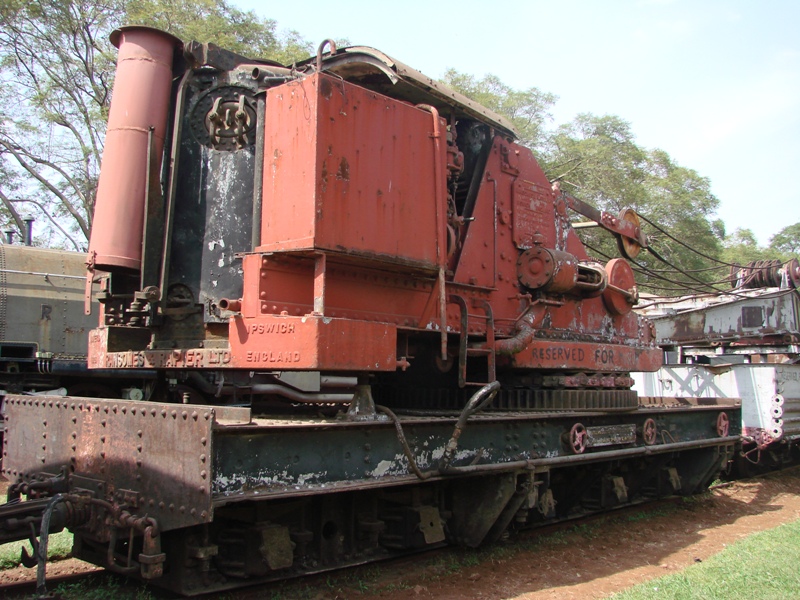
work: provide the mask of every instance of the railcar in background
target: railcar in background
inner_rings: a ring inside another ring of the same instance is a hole
[[[719,398],[738,399],[742,404],[742,447],[736,456],[733,475],[748,475],[797,463],[800,433],[800,266],[796,257],[784,263],[780,261],[758,261],[733,270],[733,290],[720,294],[698,294],[676,298],[652,298],[639,311],[654,322],[657,342],[665,351],[665,363],[658,371],[633,373],[638,393],[656,403],[658,398],[715,399]]]

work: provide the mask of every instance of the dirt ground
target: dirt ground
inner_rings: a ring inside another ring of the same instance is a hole
[[[443,575],[441,566],[430,560],[427,567],[409,559],[380,564],[368,581],[370,593],[334,591],[323,583],[309,597],[321,600],[358,597],[362,600],[404,600],[411,598],[445,600],[478,599],[528,600],[551,599],[599,599],[634,585],[686,567],[720,552],[725,546],[756,532],[772,528],[800,518],[800,468],[778,474],[719,487],[702,497],[656,509],[648,514],[645,509],[612,516],[555,534],[551,533],[531,550],[500,552],[486,551],[486,560],[474,566],[460,568]],[[86,566],[73,559],[48,565],[48,577],[85,570]],[[35,578],[35,569],[18,568],[0,573],[0,585]],[[266,590],[251,588],[238,597],[253,598]],[[297,588],[309,592],[306,582],[298,584]],[[282,590],[293,596],[290,587]]]
[[[744,537],[800,518],[800,468],[791,471],[717,488],[696,500],[682,503],[640,519],[622,516],[606,518],[587,527],[588,532],[573,528],[559,543],[544,542],[533,549],[464,569],[426,583],[424,574],[417,570],[412,577],[399,574],[387,579],[383,587],[405,587],[395,591],[359,596],[364,600],[398,600],[411,598],[445,600],[484,599],[525,600],[556,599],[597,599],[703,561]],[[414,576],[421,582],[414,586]]]

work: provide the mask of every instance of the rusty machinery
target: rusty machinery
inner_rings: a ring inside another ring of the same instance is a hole
[[[634,373],[635,387],[642,396],[650,398],[740,398],[742,403],[742,446],[734,462],[733,475],[749,475],[797,463],[800,453],[797,442],[800,438],[800,269],[797,257],[785,262],[779,260],[757,261],[731,269],[732,291],[720,294],[698,294],[677,298],[652,298],[638,310],[654,322],[658,342],[665,350],[665,364],[656,372]]]
[[[728,461],[740,431],[736,404],[640,408],[629,373],[656,370],[662,362],[651,323],[632,312],[638,293],[631,268],[624,257],[602,264],[589,256],[569,220],[577,212],[618,237],[623,254],[632,258],[646,242],[632,210],[616,216],[601,212],[554,187],[505,119],[372,48],[322,44],[316,57],[289,67],[243,57],[209,44],[183,44],[166,33],[134,26],[114,33],[119,59],[88,260],[87,299],[100,290],[99,325],[89,336],[90,368],[157,372],[133,400],[8,396],[4,410],[10,431],[4,446],[4,470],[14,495],[29,498],[8,508],[19,526],[7,536],[29,536],[67,525],[75,534],[77,557],[190,594],[322,570],[452,542],[473,546],[499,538],[505,531],[650,497],[701,490]]]

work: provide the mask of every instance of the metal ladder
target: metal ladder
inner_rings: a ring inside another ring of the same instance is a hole
[[[461,326],[459,343],[458,382],[459,387],[472,386],[483,386],[496,380],[495,328],[492,308],[488,301],[484,300],[480,301],[478,306],[485,313],[481,315],[469,313],[466,299],[456,294],[451,294],[448,302],[459,305]],[[469,357],[476,357],[483,356],[487,361],[487,381],[467,381],[467,364]],[[469,343],[469,317],[486,320],[486,343],[479,347],[471,347]]]

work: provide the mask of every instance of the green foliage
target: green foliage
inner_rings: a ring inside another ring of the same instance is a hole
[[[722,258],[729,263],[741,265],[745,265],[751,262],[759,260],[781,259],[781,252],[773,247],[760,247],[754,233],[749,229],[745,229],[737,228],[735,231],[724,239]]]
[[[788,256],[787,258],[800,255],[800,223],[795,223],[782,229],[770,239],[770,249],[781,253]]]
[[[88,1],[40,0],[25,2],[2,0],[0,6],[0,79],[0,105],[14,108],[0,113],[0,166],[3,204],[19,203],[18,208],[29,213],[40,212],[54,224],[57,220],[67,218],[69,223],[63,237],[77,247],[88,235],[104,134],[114,57],[113,50],[101,34],[114,24],[118,10],[115,0]]]
[[[272,59],[287,65],[314,53],[314,47],[296,31],[278,33],[276,21],[239,9],[229,0],[0,0],[0,102],[8,109],[0,110],[0,224],[21,229],[24,214],[37,213],[38,223],[48,222],[46,244],[84,247],[88,241],[117,52],[108,41],[109,32],[123,24],[141,24],[166,30],[181,38],[210,42],[247,56]],[[661,280],[655,269],[663,269],[651,255],[642,252],[640,281],[652,291],[677,292],[722,278],[720,271],[704,270],[710,261],[688,250],[686,245],[716,259],[721,256],[736,262],[797,253],[800,243],[800,224],[789,226],[774,236],[769,249],[762,249],[735,235],[726,239],[723,223],[713,217],[718,205],[707,178],[677,163],[663,150],[642,148],[636,141],[629,124],[618,116],[581,114],[569,123],[551,128],[556,96],[533,87],[518,91],[491,74],[480,78],[450,69],[443,75],[446,84],[512,121],[522,143],[534,149],[550,180],[559,180],[564,190],[613,215],[630,206],[672,235],[644,225],[656,251],[678,269],[692,271],[677,284]],[[617,255],[614,238],[599,230],[582,230],[581,234],[599,258]]]
[[[281,36],[276,32],[277,23],[273,20],[261,18],[253,11],[241,11],[225,0],[127,0],[125,7],[127,24],[139,24],[154,27],[168,32],[183,40],[195,40],[214,43],[221,47],[246,56],[272,59],[284,63],[308,57],[314,50],[297,32],[291,31]]]
[[[143,585],[132,587],[120,576],[109,573],[97,573],[82,579],[76,583],[64,583],[57,586],[55,590],[56,596],[65,600],[153,600],[157,597]]]
[[[185,40],[209,41],[244,55],[287,63],[312,55],[313,47],[296,32],[277,33],[275,21],[258,17],[253,11],[241,11],[226,0],[22,0],[0,0],[0,106],[6,107],[0,110],[0,224],[22,230],[21,218],[27,214],[37,215],[37,235],[47,245],[84,248],[89,237],[116,60],[116,50],[107,39],[114,28],[131,23],[162,28]]]
[[[600,209],[615,215],[625,208],[632,208],[660,227],[642,226],[655,251],[673,266],[665,266],[652,254],[644,251],[639,257],[638,280],[645,290],[669,295],[711,289],[709,285],[726,277],[722,269],[708,269],[712,260],[721,256],[725,225],[713,216],[720,202],[711,192],[710,181],[693,170],[679,165],[664,150],[643,148],[637,144],[629,123],[617,116],[582,114],[550,131],[545,127],[551,119],[550,110],[557,97],[534,88],[522,91],[514,90],[491,74],[480,79],[451,70],[445,74],[444,82],[468,97],[509,118],[520,133],[520,142],[534,150],[549,179],[560,182],[563,190]],[[616,240],[606,232],[598,229],[582,229],[581,234],[595,258],[605,260],[618,255]],[[685,275],[666,274],[677,269],[686,271]]]
[[[631,208],[657,226],[642,225],[651,247],[671,265],[665,265],[652,253],[643,251],[638,258],[638,279],[646,291],[669,295],[709,289],[703,283],[713,282],[719,275],[718,270],[704,271],[711,261],[695,251],[717,259],[721,251],[720,228],[712,219],[719,202],[710,189],[710,181],[693,170],[680,166],[662,149],[647,150],[638,145],[628,123],[618,117],[581,114],[571,123],[560,128],[554,137],[551,152],[546,158],[545,169],[552,179],[561,180],[563,189],[614,215],[625,208]],[[583,234],[590,247],[598,249],[603,257],[615,256],[615,242],[607,233],[594,229]],[[684,270],[687,276],[664,271]]]
[[[688,249],[686,245],[709,256],[717,257],[722,250],[718,230],[711,218],[718,205],[718,199],[710,192],[710,182],[695,171],[678,165],[663,149],[647,150],[638,145],[628,123],[616,116],[580,114],[570,123],[559,127],[552,139],[550,151],[544,158],[544,166],[549,177],[562,182],[562,189],[614,215],[626,208],[632,208],[656,224],[660,229],[642,224],[654,250],[678,269],[696,271],[708,265],[708,260]],[[651,254],[645,251],[636,259],[643,266],[638,278],[646,290],[669,294],[684,292],[686,287],[704,289],[703,283],[715,279],[715,271],[702,272],[680,277],[681,284],[673,274],[668,282],[659,278],[666,267]],[[617,255],[615,240],[602,230],[583,230],[582,238],[604,258]]]
[[[694,565],[681,572],[673,574],[644,583],[624,592],[610,596],[616,600],[642,600],[646,599],[693,600],[724,598],[732,600],[750,600],[755,593],[759,598],[770,600],[800,597],[800,573],[797,569],[800,553],[800,520],[753,535],[728,547],[719,554],[702,563]]]
[[[545,143],[546,132],[545,125],[553,119],[550,110],[557,100],[557,95],[543,92],[534,86],[525,90],[516,90],[505,84],[495,76],[490,74],[478,79],[472,75],[460,73],[453,69],[448,69],[443,78],[445,84],[464,95],[510,120],[519,134],[522,143],[532,148],[538,148]]]

